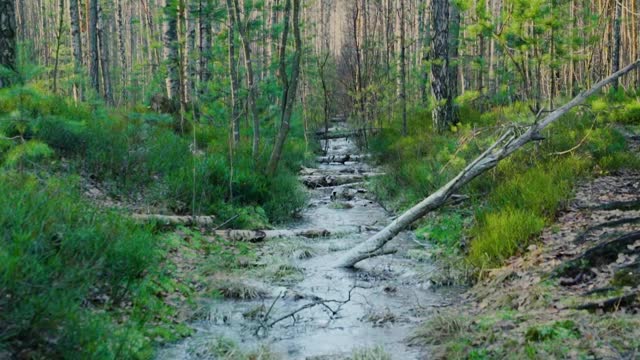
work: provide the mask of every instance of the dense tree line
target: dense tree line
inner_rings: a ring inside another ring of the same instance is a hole
[[[2,63],[13,64],[15,33],[29,59],[44,67],[43,77],[54,91],[84,99],[88,90],[114,105],[133,105],[162,94],[163,106],[183,113],[192,111],[195,103],[207,104],[215,115],[226,114],[236,143],[240,141],[240,127],[251,126],[253,154],[260,152],[260,126],[277,112],[284,124],[292,101],[300,98],[306,114],[311,107],[322,108],[323,116],[310,116],[316,122],[324,122],[333,109],[347,107],[363,127],[373,127],[398,109],[401,130],[406,133],[407,107],[431,105],[434,125],[441,131],[457,121],[456,98],[463,95],[481,108],[487,104],[526,101],[533,113],[553,109],[559,97],[570,97],[638,56],[638,2],[633,0],[549,0],[533,2],[520,0],[360,0],[351,2],[324,0],[293,2],[282,0],[141,0],[18,0],[2,2]],[[300,91],[291,96],[287,89],[297,90],[293,64],[299,60]],[[640,85],[640,74],[636,73],[621,84],[624,88]],[[301,36],[289,36],[291,25],[299,24]],[[279,112],[270,107],[276,101]],[[301,19],[296,21],[296,5]]]

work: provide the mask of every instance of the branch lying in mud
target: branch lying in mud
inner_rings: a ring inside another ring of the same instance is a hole
[[[278,295],[263,318],[259,327],[256,332],[257,333],[262,329],[266,330],[283,321],[290,318],[292,318],[295,324],[297,314],[305,310],[319,306],[323,307],[329,311],[332,317],[336,315],[341,311],[342,307],[352,300],[353,291],[357,289],[368,289],[368,287],[358,286],[360,285],[353,285],[350,289],[346,300],[330,300],[314,297],[315,300],[302,306],[293,311],[286,314],[274,320],[269,321],[269,317],[277,301],[282,298],[283,294],[282,293]],[[328,304],[337,304],[337,307],[333,308]]]
[[[497,166],[499,162],[508,157],[528,143],[541,140],[540,132],[558,120],[572,109],[586,101],[589,97],[599,92],[602,88],[635,69],[640,65],[640,58],[635,62],[598,83],[591,89],[579,95],[566,104],[530,126],[525,131],[514,126],[509,129],[488,149],[471,163],[450,182],[403,214],[389,225],[374,236],[346,253],[338,262],[336,266],[350,268],[375,254],[397,235],[413,223],[427,214],[445,205],[452,195],[462,187],[474,179]]]

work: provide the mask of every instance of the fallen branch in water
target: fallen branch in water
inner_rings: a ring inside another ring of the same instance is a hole
[[[628,66],[596,84],[589,90],[579,95],[541,120],[537,120],[524,131],[514,126],[510,128],[491,146],[449,182],[434,193],[413,207],[371,238],[350,250],[337,262],[336,266],[349,268],[353,267],[358,263],[378,253],[388,242],[413,223],[427,214],[445,205],[450,198],[454,194],[462,187],[474,179],[497,166],[499,162],[508,157],[530,142],[543,140],[539,132],[558,120],[572,109],[586,101],[588,97],[599,92],[602,88],[635,69],[640,65],[640,58]]]
[[[314,300],[292,311],[273,320],[269,321],[269,317],[277,301],[282,297],[282,293],[274,300],[269,309],[265,314],[257,331],[256,334],[262,329],[266,330],[283,321],[290,318],[295,322],[297,314],[306,310],[319,306],[323,307],[329,311],[332,317],[336,315],[341,311],[342,307],[352,300],[353,291],[357,289],[368,289],[370,288],[357,285],[353,285],[348,292],[347,300],[329,300],[314,296]],[[338,304],[335,308],[331,307],[330,304]]]

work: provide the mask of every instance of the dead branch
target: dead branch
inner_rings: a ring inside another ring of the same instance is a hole
[[[369,288],[357,285],[353,285],[349,290],[347,298],[344,300],[336,300],[324,299],[317,297],[311,302],[304,305],[296,309],[269,322],[268,319],[275,302],[280,298],[280,296],[274,301],[271,307],[264,317],[260,326],[266,330],[267,328],[271,328],[278,323],[290,318],[295,319],[295,315],[305,310],[320,306],[325,308],[331,313],[331,317],[336,316],[341,311],[342,307],[352,300],[352,294],[355,289],[367,289]],[[330,304],[338,304],[335,308],[331,307]]]

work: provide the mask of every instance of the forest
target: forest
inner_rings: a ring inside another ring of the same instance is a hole
[[[640,0],[0,0],[0,359],[224,359],[228,360],[273,359],[640,359]]]

